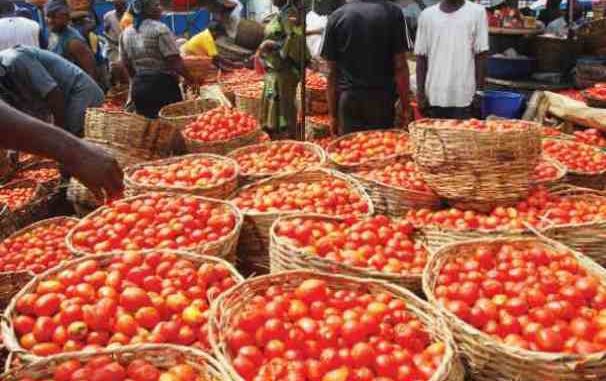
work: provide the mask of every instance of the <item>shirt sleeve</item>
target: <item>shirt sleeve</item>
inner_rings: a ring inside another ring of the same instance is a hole
[[[163,25],[165,27],[160,29],[158,37],[159,41],[159,50],[163,57],[168,57],[172,56],[179,55],[179,51],[177,47],[175,39],[172,33],[168,28]]]
[[[126,33],[122,33],[119,38],[119,44],[118,42],[120,60],[125,63],[129,63],[129,60],[126,47],[124,42],[125,34]]]
[[[328,20],[324,34],[321,56],[328,61],[336,61],[338,56],[338,55],[335,26],[336,22],[334,17],[332,15]]]
[[[420,16],[418,22],[415,45],[414,50],[415,55],[423,56],[427,56],[429,49],[428,44],[429,46],[428,29],[427,22],[426,11],[423,11]]]
[[[476,54],[485,52],[489,50],[489,31],[487,14],[485,9],[481,6],[477,20],[477,25],[476,30],[477,32],[474,44],[474,50]]]
[[[52,76],[48,72],[45,67],[35,60],[19,57],[11,64],[11,74],[21,82],[29,83],[29,88],[35,93],[42,98],[46,98],[50,92],[54,90],[58,85]]]

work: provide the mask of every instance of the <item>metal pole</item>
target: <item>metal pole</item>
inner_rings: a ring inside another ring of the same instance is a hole
[[[305,5],[304,0],[297,0],[300,1],[299,8],[299,16],[302,21],[303,33],[303,42],[301,45],[301,57],[302,57],[300,70],[301,74],[301,84],[300,91],[301,107],[299,115],[300,119],[296,131],[297,131],[296,138],[301,141],[305,141],[305,121],[306,87],[306,50],[307,38],[305,33],[307,29],[306,22]]]

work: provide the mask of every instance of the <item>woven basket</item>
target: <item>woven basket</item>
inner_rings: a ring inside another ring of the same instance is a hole
[[[4,343],[11,352],[17,352],[22,360],[29,361],[41,358],[28,352],[21,347],[12,323],[13,318],[16,316],[16,303],[22,296],[34,291],[43,280],[54,277],[66,269],[74,269],[81,263],[91,259],[95,259],[99,260],[102,266],[109,265],[114,257],[124,255],[124,251],[111,253],[99,254],[92,256],[86,256],[64,263],[36,276],[15,295],[4,312],[1,324],[1,330]],[[220,264],[229,270],[231,274],[238,283],[245,279],[235,270],[232,265],[220,258],[196,254],[185,251],[163,250],[148,250],[140,252],[144,255],[148,255],[159,252],[164,253],[164,252],[173,253],[179,257],[186,259],[197,265],[201,265],[205,263]]]
[[[273,223],[278,217],[303,214],[303,211],[272,212],[243,211],[244,221],[238,245],[238,257],[240,268],[244,274],[260,274],[269,272],[269,259],[268,255],[270,230]],[[350,177],[335,171],[324,169],[316,169],[267,178],[245,186],[236,191],[229,199],[235,198],[239,193],[249,189],[269,184],[298,182],[313,183],[329,178],[337,178],[345,181],[365,200],[368,206],[367,215],[372,215],[374,211],[372,201],[360,184]]]
[[[206,142],[204,141],[194,140],[184,136],[185,144],[189,153],[207,153],[220,155],[224,155],[238,148],[252,144],[256,144],[262,132],[259,128],[242,135],[228,140],[222,140]]]
[[[29,164],[24,166],[17,171],[16,175],[23,171],[34,170],[46,168],[54,168],[59,170],[59,166],[57,162],[51,161],[41,161],[37,162],[33,162]],[[57,178],[44,182],[36,180],[37,184],[38,183],[48,191],[52,191],[59,187],[61,183],[61,177],[60,172]]]
[[[32,188],[34,191],[32,198],[24,205],[15,210],[11,211],[12,219],[16,228],[22,228],[37,220],[39,213],[39,208],[43,207],[44,202],[45,190],[41,185],[31,180],[17,180],[1,187],[0,189],[23,188]]]
[[[427,184],[440,196],[449,200],[463,209],[489,210],[496,206],[511,204],[527,196],[530,186],[530,179],[539,159],[541,151],[541,125],[529,122],[519,121],[521,127],[502,131],[480,131],[469,129],[436,127],[429,118],[412,123],[409,128],[413,144],[413,157]]]
[[[13,214],[10,210],[6,204],[0,204],[0,240],[2,240],[14,233],[17,229],[13,216]]]
[[[191,78],[197,83],[204,83],[207,78],[212,78],[216,77],[216,70],[214,67],[213,61],[211,57],[193,56],[185,56],[187,57],[182,57],[184,65]]]
[[[316,163],[309,163],[309,167],[300,170],[307,170],[318,167],[322,167],[324,164],[326,159],[324,151],[322,148],[312,143],[294,141],[292,140],[282,140],[278,141],[269,142],[246,146],[232,151],[227,156],[236,161],[239,156],[251,153],[266,151],[270,146],[279,145],[301,145],[306,151],[310,152],[316,156]],[[240,185],[245,185],[267,177],[288,174],[290,171],[282,172],[284,171],[257,173],[243,173],[241,166],[239,178]]]
[[[309,270],[331,274],[336,274],[360,278],[384,281],[407,289],[419,295],[422,293],[422,273],[410,273],[406,274],[396,273],[389,273],[370,268],[356,267],[341,263],[315,255],[293,245],[288,238],[277,236],[276,231],[277,227],[280,222],[297,217],[290,216],[278,218],[272,225],[270,232],[270,242],[269,246],[270,268],[272,274],[283,271],[294,270]],[[344,218],[316,215],[305,215],[306,217],[320,220],[334,222],[343,222]],[[424,240],[422,234],[417,234],[416,239]]]
[[[206,255],[221,258],[231,263],[235,263],[236,248],[243,222],[243,217],[239,210],[230,203],[220,200],[198,196],[194,196],[201,202],[206,202],[214,204],[221,204],[227,209],[231,211],[236,218],[235,227],[228,235],[221,237],[215,241],[202,243],[195,247],[178,248],[182,250],[201,255]],[[104,206],[97,209],[82,219],[79,224],[72,229],[66,238],[66,242],[69,250],[77,255],[84,255],[99,254],[98,252],[92,253],[81,250],[75,247],[73,243],[73,235],[84,222],[102,214],[106,210],[111,208],[108,206]],[[141,199],[146,199],[147,194],[126,198],[120,201],[131,202]],[[169,192],[165,193],[174,197],[175,200],[184,197],[184,195]]]
[[[311,117],[306,117],[305,122],[306,126],[305,131],[306,140],[310,140],[322,138],[326,137],[330,135],[330,126],[327,124],[314,121]]]
[[[606,99],[599,99],[591,96],[585,91],[583,91],[582,94],[584,98],[587,105],[591,107],[598,108],[606,108]]]
[[[100,356],[109,356],[123,365],[127,364],[135,360],[144,360],[161,369],[166,370],[175,365],[186,364],[192,366],[205,381],[229,381],[229,377],[219,363],[205,352],[192,348],[167,344],[139,344],[120,347],[115,349],[110,349],[88,352],[64,353],[37,360],[24,366],[9,370],[0,377],[0,381],[36,380],[46,380],[53,379],[53,372],[58,365],[69,360],[78,360],[82,363]]]
[[[344,140],[350,139],[355,136],[360,135],[372,134],[378,132],[386,132],[390,131],[401,135],[403,139],[409,139],[408,135],[404,130],[391,129],[389,130],[373,130],[350,133],[333,140],[326,148],[327,158],[329,165],[342,172],[346,172],[347,173],[356,171],[362,168],[374,167],[383,165],[395,161],[398,157],[405,156],[409,156],[411,152],[399,153],[379,158],[367,157],[362,161],[358,163],[345,164],[336,162],[333,155],[336,148],[339,143]]]
[[[435,227],[424,227],[420,229],[425,239],[426,245],[431,253],[435,253],[445,246],[466,241],[480,239],[493,239],[493,240],[511,236],[521,236],[530,234],[530,232],[526,230],[504,231],[488,231],[479,229],[475,230],[462,231],[452,230]]]
[[[568,183],[579,187],[588,188],[599,190],[602,190],[606,188],[606,170],[591,173],[578,171],[568,168],[567,169],[566,183]],[[600,148],[582,143],[576,142],[574,141],[570,144],[580,145],[588,147],[600,154],[605,154]],[[554,140],[552,139],[543,139],[546,140]]]
[[[19,290],[23,288],[31,279],[35,277],[35,274],[30,271],[13,271],[9,272],[0,272],[0,308],[5,309],[8,305],[10,301]]]
[[[557,170],[557,174],[556,178],[548,180],[542,181],[537,181],[533,180],[530,182],[534,185],[554,186],[562,182],[565,178],[567,174],[567,168],[562,164],[558,161],[554,159],[546,157],[542,157],[541,160],[547,162],[551,165]]]
[[[423,323],[432,339],[441,341],[446,344],[446,351],[442,362],[430,381],[462,381],[464,377],[464,371],[455,351],[450,332],[445,328],[444,324],[432,307],[407,290],[392,284],[368,279],[361,279],[300,270],[280,273],[250,279],[224,293],[217,298],[211,309],[209,336],[215,356],[228,372],[233,381],[243,381],[242,377],[237,373],[232,364],[233,359],[230,355],[226,343],[226,336],[232,329],[238,316],[244,309],[249,301],[256,295],[275,285],[290,290],[296,288],[302,281],[312,278],[325,280],[332,288],[348,290],[362,290],[374,294],[387,292],[406,302],[408,310]]]
[[[529,351],[503,344],[461,320],[438,303],[433,293],[440,270],[449,258],[462,255],[463,251],[478,245],[527,241],[541,242],[544,246],[560,250],[571,250],[556,241],[542,240],[535,237],[510,237],[497,240],[482,239],[446,246],[431,258],[423,276],[423,287],[430,303],[439,309],[453,333],[458,347],[464,360],[468,362],[472,379],[480,381],[509,380],[539,381],[554,380],[578,381],[585,380],[603,380],[606,376],[606,353],[598,353],[590,355],[558,354]],[[606,281],[606,271],[592,261],[577,252],[571,252],[583,268]]]
[[[172,153],[175,140],[178,133],[177,128],[161,119],[151,120],[138,115],[117,111],[108,111],[97,108],[87,109],[85,124],[85,137],[93,140],[104,141],[117,146],[124,147],[133,150],[141,150],[146,152],[151,156],[166,157]]]
[[[168,105],[162,108],[159,113],[159,117],[181,130],[191,123],[196,121],[199,115],[209,110],[219,106],[219,102],[209,99],[196,99],[192,100],[184,101]]]
[[[257,97],[253,97],[246,95],[240,94],[237,90],[235,93],[235,107],[240,110],[253,116],[258,122],[262,122],[262,101],[261,96]]]
[[[208,154],[193,154],[173,158],[137,164],[124,169],[124,174],[125,196],[130,197],[150,192],[166,192],[192,194],[205,197],[220,199],[225,199],[237,188],[238,182],[238,164],[232,159],[216,155]],[[219,184],[205,187],[164,187],[147,184],[138,184],[132,177],[136,171],[143,168],[156,167],[161,167],[182,161],[191,158],[206,158],[210,160],[220,161],[229,163],[234,170],[234,175],[230,178]]]

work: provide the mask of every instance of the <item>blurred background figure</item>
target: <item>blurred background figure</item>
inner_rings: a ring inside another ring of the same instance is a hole
[[[41,28],[37,23],[27,18],[18,15],[16,5],[10,0],[0,0],[0,50],[9,48],[19,45],[40,47],[39,39]]]
[[[112,0],[115,9],[109,12],[104,15],[104,36],[107,42],[107,48],[106,55],[109,62],[110,75],[112,84],[128,84],[129,80],[127,70],[120,60],[119,47],[119,41],[122,30],[120,23],[126,12],[127,8],[126,0]]]

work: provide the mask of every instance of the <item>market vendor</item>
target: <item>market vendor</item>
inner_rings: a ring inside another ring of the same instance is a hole
[[[209,0],[205,2],[211,12],[212,18],[210,29],[216,39],[221,35],[225,35],[234,41],[237,34],[240,21],[242,17],[243,5],[239,0]]]
[[[128,83],[128,74],[123,64],[121,63],[119,51],[119,40],[122,30],[120,25],[120,21],[125,14],[127,7],[126,0],[112,0],[115,9],[109,12],[104,15],[104,36],[107,42],[107,58],[109,62],[111,80],[113,84],[120,83]]]
[[[302,22],[298,18],[299,12],[292,2],[284,0],[273,0],[273,5],[281,9],[267,25],[265,31],[265,38],[258,50],[258,56],[263,60],[266,72],[264,80],[264,86],[262,98],[262,126],[272,135],[279,137],[295,138],[297,121],[296,90],[302,76],[301,69],[310,57],[307,47]]]
[[[191,56],[208,57],[212,58],[214,65],[220,69],[228,71],[234,68],[242,67],[242,65],[233,62],[219,55],[215,40],[209,28],[197,34],[191,38],[181,46],[180,51],[183,56]]]
[[[179,84],[179,75],[189,82],[193,82],[190,77],[185,67],[176,44],[174,35],[168,27],[159,21],[163,11],[158,0],[134,0],[131,5],[131,11],[134,17],[134,23],[123,32],[120,38],[120,48],[121,60],[125,65],[132,79],[131,95],[137,113],[148,118],[157,118],[160,109],[166,105],[183,100]]]
[[[3,94],[3,99],[26,113],[43,120],[49,120],[49,114],[53,116],[54,124],[79,137],[83,134],[86,108],[101,106],[104,100],[103,92],[90,76],[74,64],[53,53],[33,47],[18,46],[14,48],[0,51],[0,90]]]
[[[39,120],[22,113],[0,100],[0,148],[27,152],[56,160],[64,166],[66,172],[77,178],[100,199],[104,199],[104,195],[110,198],[120,197],[123,186],[123,174],[115,159],[98,147]]]
[[[49,28],[51,32],[49,39],[49,50],[59,55],[75,64],[87,73],[93,79],[97,80],[97,69],[94,55],[89,46],[86,40],[76,29],[69,25],[70,21],[70,12],[67,3],[63,0],[51,0],[45,6],[45,12]]]

